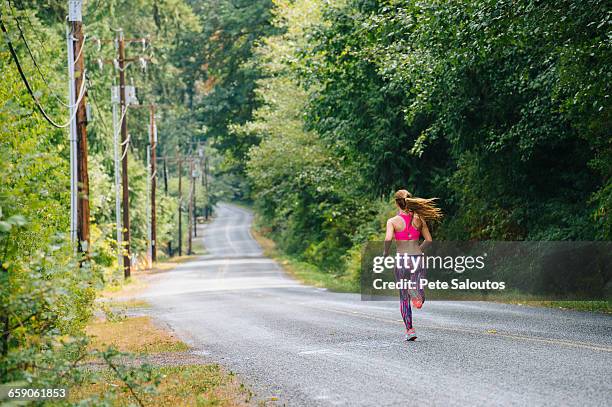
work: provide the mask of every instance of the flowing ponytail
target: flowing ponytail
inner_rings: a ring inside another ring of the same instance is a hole
[[[405,211],[412,211],[419,215],[420,218],[426,221],[440,221],[443,216],[442,211],[435,205],[435,201],[439,198],[428,198],[430,199],[412,197],[412,194],[405,190],[398,190],[395,194],[395,202],[399,208]]]

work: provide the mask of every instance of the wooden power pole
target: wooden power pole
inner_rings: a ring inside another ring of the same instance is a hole
[[[88,255],[90,248],[90,222],[88,160],[87,129],[86,94],[81,95],[81,89],[85,93],[84,84],[85,78],[84,55],[84,37],[81,8],[83,3],[77,0],[69,9],[69,19],[71,26],[71,34],[73,41],[72,51],[73,61],[68,61],[74,65],[74,100],[79,102],[76,108],[76,144],[77,178],[77,203],[76,207],[77,215],[77,242],[79,251]]]
[[[127,116],[128,106],[138,104],[135,87],[126,85],[126,71],[131,62],[140,62],[144,70],[148,61],[152,61],[150,57],[144,56],[126,58],[125,43],[142,43],[144,52],[149,41],[147,37],[139,38],[125,39],[122,29],[119,29],[115,40],[98,40],[98,43],[115,42],[119,56],[115,59],[98,59],[98,62],[112,64],[119,73],[119,87],[113,86],[112,98],[113,104],[118,103],[120,107],[120,132],[121,136],[119,145],[121,146],[119,156],[121,160],[121,194],[122,226],[117,218],[118,235],[122,227],[122,241],[117,237],[118,242],[123,250],[123,268],[125,279],[131,276],[131,255],[129,195],[128,154],[130,143],[130,137],[128,133]],[[118,174],[118,168],[115,173]]]
[[[193,236],[197,238],[197,208],[196,187],[197,189],[196,182],[195,171],[196,171],[195,167],[195,163],[193,163],[192,166],[192,179],[193,177],[192,186],[192,198],[193,214],[192,218],[193,228]]]
[[[188,246],[187,255],[193,255],[192,246],[193,227],[194,211],[194,197],[195,187],[194,166],[194,162],[192,157],[190,160],[190,169],[189,173],[190,187],[189,201],[188,224]]]
[[[164,165],[163,169],[164,187],[164,193],[166,197],[168,194],[168,182],[167,163],[167,159],[165,156],[163,159]]]
[[[155,104],[150,104],[150,124],[151,128],[150,130],[151,172],[151,234],[150,238],[151,242],[151,261],[156,263],[156,170],[156,160],[157,130],[155,116]]]
[[[178,151],[178,157],[177,155],[178,163],[178,178],[179,176],[178,185],[179,202],[178,213],[178,248],[179,256],[182,256],[182,157],[180,151]]]
[[[118,48],[119,56],[118,60],[119,72],[119,91],[121,112],[125,112],[123,120],[121,122],[121,144],[125,152],[122,156],[122,208],[123,234],[124,254],[123,258],[124,274],[125,278],[130,277],[131,273],[130,228],[129,203],[128,166],[128,156],[127,151],[129,147],[128,142],[127,111],[128,104],[126,98],[125,61],[125,45],[123,32],[119,30],[118,37]]]
[[[205,219],[207,220],[209,219],[210,205],[210,200],[208,182],[208,158],[209,157],[205,156],[204,161],[203,180],[204,184],[206,201],[205,212]]]

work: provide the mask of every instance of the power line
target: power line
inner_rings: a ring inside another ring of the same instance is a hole
[[[15,13],[10,1],[7,1],[10,10],[12,15],[15,20],[21,38],[24,43],[29,55],[33,62],[40,76],[54,98],[65,107],[73,107],[63,101],[54,91],[44,75],[40,67],[35,58],[28,42],[25,36],[24,30],[22,28],[18,18]]]
[[[65,123],[60,125],[51,118],[44,109],[35,95],[33,90],[23,70],[9,36],[0,12],[0,27],[6,38],[10,53],[16,65],[22,80],[28,91],[28,92],[35,103],[39,111],[48,123],[57,128],[64,128],[69,126],[78,109],[75,109],[75,112],[71,118]],[[85,93],[84,90],[85,89],[84,85],[85,81],[83,81],[83,84],[79,98],[76,103],[77,106]]]
[[[87,35],[83,35],[83,39],[81,43],[81,46],[78,53],[75,57],[73,62],[73,66],[79,58],[80,58],[84,49],[85,42],[87,38]]]

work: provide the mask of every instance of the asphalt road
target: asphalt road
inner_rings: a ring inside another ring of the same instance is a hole
[[[430,301],[413,314],[419,340],[413,343],[403,342],[403,327],[397,302],[362,302],[358,294],[340,294],[299,284],[283,273],[275,262],[262,256],[261,250],[250,234],[251,212],[236,206],[225,204],[218,206],[216,219],[204,229],[204,241],[209,254],[158,277],[146,294],[155,316],[173,329],[200,354],[220,363],[235,372],[264,399],[276,398],[290,406],[346,405],[351,406],[386,406],[561,405],[612,406],[612,317],[607,315],[489,303]]]

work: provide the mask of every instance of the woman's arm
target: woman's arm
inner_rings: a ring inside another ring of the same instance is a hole
[[[384,251],[383,256],[387,256],[389,252],[394,235],[394,227],[392,222],[389,218],[386,225],[386,232],[384,246]]]

